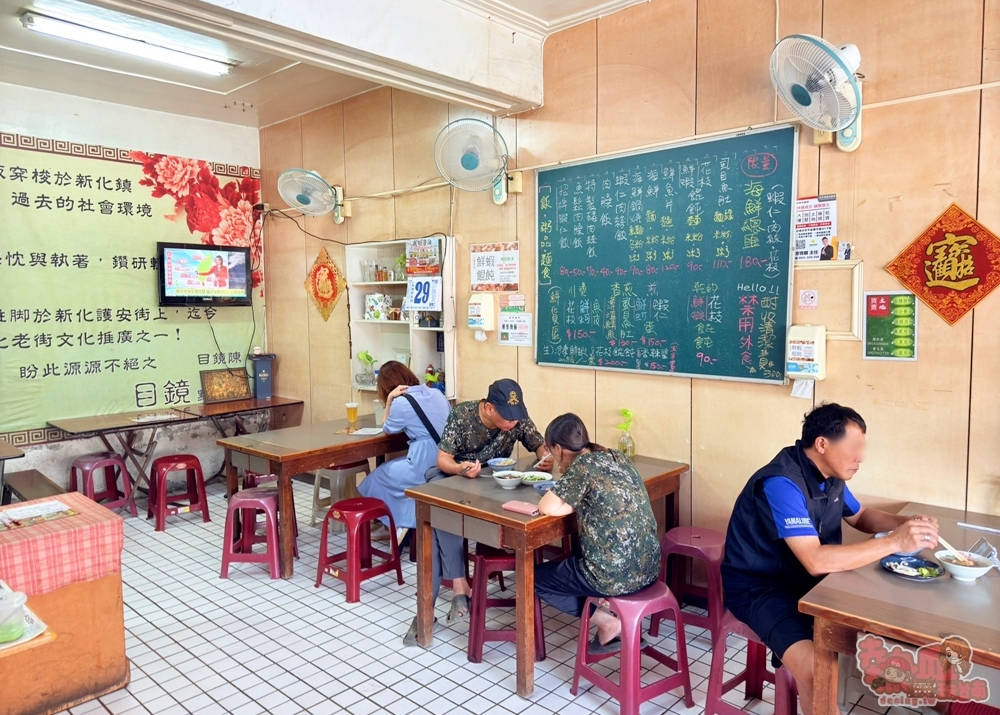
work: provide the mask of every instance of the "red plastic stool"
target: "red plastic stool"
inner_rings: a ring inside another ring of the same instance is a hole
[[[167,516],[191,512],[201,512],[205,523],[211,521],[208,508],[203,474],[200,462],[195,455],[173,455],[157,458],[152,464],[147,512],[147,520],[156,514],[155,531],[164,531]],[[167,494],[167,474],[178,471],[186,471],[187,487],[185,492],[176,494]],[[180,501],[187,501],[183,506]]]
[[[382,500],[365,497],[359,497],[334,503],[324,518],[321,531],[320,550],[315,587],[320,587],[325,572],[346,582],[346,603],[360,602],[360,588],[361,582],[392,570],[396,570],[398,585],[404,584],[394,522],[390,511]],[[370,522],[381,517],[388,517],[391,543],[389,553],[375,548],[371,544]],[[330,519],[344,523],[347,537],[347,551],[327,556]],[[374,567],[372,562],[373,556],[377,556],[384,562]],[[346,568],[332,565],[340,561],[346,561]]]
[[[230,497],[225,525],[222,561],[220,578],[228,578],[229,563],[269,563],[271,579],[280,579],[280,552],[278,530],[278,491],[276,487],[257,487],[238,491]],[[257,524],[255,517],[259,510],[265,515],[265,533],[259,537],[256,532]],[[234,538],[235,524],[235,517],[238,511],[242,511],[241,518],[244,526],[240,538]],[[253,544],[262,542],[267,544],[266,552],[253,553]]]
[[[265,483],[269,483],[277,481],[279,477],[275,474],[264,474],[258,473],[248,470],[244,470],[244,480],[243,485],[245,489],[255,488]]]
[[[485,641],[516,641],[517,633],[516,628],[486,629],[486,609],[492,608],[516,606],[516,598],[492,598],[488,596],[488,583],[490,575],[517,570],[515,554],[481,544],[477,542],[473,558],[474,568],[470,614],[468,653],[469,662],[482,663],[483,646]],[[536,661],[546,660],[546,652],[540,599],[535,596],[535,655]],[[506,590],[501,579],[501,589]]]
[[[100,452],[81,456],[73,461],[70,471],[69,491],[77,491],[80,485],[81,491],[90,499],[96,502],[107,499],[112,501],[102,504],[112,510],[119,508],[128,501],[131,515],[138,516],[134,500],[130,500],[133,484],[124,458],[113,452]],[[94,483],[94,474],[99,470],[103,470],[105,486],[103,491],[97,492]],[[120,473],[124,492],[118,490],[117,479]]]
[[[725,534],[711,529],[691,526],[673,528],[664,535],[661,544],[662,561],[660,578],[664,583],[668,582],[668,559],[670,555],[694,558],[704,561],[707,568],[708,586],[707,590],[708,616],[686,612],[682,616],[683,624],[709,629],[713,643],[717,635],[724,612],[721,567],[725,546]],[[774,683],[774,676],[766,669],[766,648],[758,642],[750,642],[747,651],[747,662],[751,667],[751,676],[746,679],[745,697],[761,699],[764,680]],[[659,623],[663,614],[656,614],[651,619],[650,633],[654,636],[659,635]]]
[[[571,692],[574,696],[578,693],[580,676],[584,677],[619,701],[621,715],[638,715],[640,704],[681,686],[684,691],[684,700],[687,707],[694,707],[690,683],[685,635],[681,622],[681,608],[676,598],[664,583],[656,580],[652,585],[632,595],[606,598],[610,608],[622,622],[621,641],[621,670],[618,684],[593,669],[590,665],[617,654],[591,655],[588,651],[591,607],[599,604],[600,599],[588,598],[581,618],[576,661]],[[641,647],[641,630],[644,617],[671,610],[676,624],[676,658],[669,657],[652,645]],[[641,653],[674,670],[674,674],[646,686],[641,683]]]
[[[717,631],[713,637],[713,648],[705,710],[705,715],[746,715],[743,710],[724,701],[721,696],[745,682],[749,684],[752,678],[759,677],[758,664],[751,662],[749,646],[756,645],[766,653],[766,649],[757,636],[748,626],[740,621],[727,610],[722,617]],[[797,690],[794,679],[786,668],[780,667],[774,674],[775,694],[774,715],[797,715]],[[730,633],[747,639],[748,643],[747,665],[743,671],[727,681],[725,677],[724,667],[726,659],[727,638]]]

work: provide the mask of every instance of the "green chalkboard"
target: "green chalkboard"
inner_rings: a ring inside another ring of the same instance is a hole
[[[673,374],[695,377],[783,382],[785,337],[790,318],[792,219],[796,184],[797,128],[785,126],[538,171],[538,269],[536,359],[541,364]]]

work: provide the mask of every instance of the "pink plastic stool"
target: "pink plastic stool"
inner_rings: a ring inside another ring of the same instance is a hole
[[[200,462],[195,455],[173,455],[157,458],[152,464],[147,512],[147,520],[156,514],[155,531],[164,531],[167,516],[191,512],[201,512],[205,523],[211,521],[208,508],[203,474]],[[176,494],[167,494],[167,474],[177,471],[186,471],[187,487],[185,492]],[[187,504],[180,504],[183,499]]]
[[[228,578],[229,563],[269,563],[271,579],[280,579],[280,552],[278,532],[278,491],[276,487],[257,487],[238,491],[230,497],[225,525],[222,561],[220,578]],[[256,515],[259,509],[265,516],[265,534],[259,537],[256,532]],[[235,517],[238,511],[242,512],[241,517],[243,525],[242,534],[239,538],[234,538],[235,524]],[[267,544],[266,552],[254,553],[252,549],[253,545],[262,541]]]
[[[473,576],[468,649],[468,661],[476,663],[482,662],[483,646],[485,641],[516,641],[517,632],[514,628],[486,629],[486,612],[487,608],[512,607],[516,606],[516,598],[492,598],[488,596],[488,582],[491,575],[509,572],[517,570],[515,554],[477,543],[473,559],[475,571]],[[540,599],[535,596],[535,655],[536,661],[546,660],[546,652]],[[501,579],[501,589],[506,590]]]
[[[244,480],[243,485],[245,489],[255,488],[262,484],[274,482],[278,480],[278,475],[272,474],[264,474],[253,472],[249,470],[244,470]]]
[[[737,687],[742,683],[749,683],[752,678],[759,677],[759,672],[754,672],[757,665],[750,662],[750,650],[748,646],[747,665],[743,672],[726,681],[724,669],[727,649],[727,638],[730,633],[747,639],[749,646],[756,645],[766,653],[766,649],[755,633],[745,624],[740,621],[727,610],[722,617],[716,633],[713,637],[713,648],[705,710],[705,715],[746,715],[743,710],[724,701],[721,696]],[[797,690],[794,679],[786,668],[780,666],[774,674],[775,694],[774,715],[797,715]],[[747,699],[760,696],[746,695]]]
[[[361,582],[392,570],[396,570],[398,585],[404,584],[394,521],[390,511],[382,500],[365,497],[359,497],[334,503],[324,518],[321,531],[320,550],[315,587],[320,587],[325,572],[346,583],[346,603],[360,602],[360,588]],[[388,517],[391,544],[389,553],[371,546],[370,522],[381,517]],[[328,532],[331,519],[345,523],[348,550],[328,556]],[[373,556],[377,556],[384,562],[374,567],[372,562]],[[346,561],[346,568],[333,565],[341,561]]]
[[[107,499],[112,501],[102,504],[112,510],[119,508],[128,501],[131,515],[137,517],[137,511],[133,500],[129,499],[133,489],[133,484],[124,458],[113,452],[100,452],[81,456],[73,461],[70,471],[69,491],[78,491],[78,485],[82,487],[81,491],[90,499],[96,502]],[[94,483],[94,474],[99,470],[103,470],[105,486],[103,491],[97,493]],[[124,492],[119,491],[117,484],[118,473],[121,475]],[[78,483],[78,472],[80,476]]]
[[[713,643],[717,635],[724,612],[721,567],[725,546],[725,533],[707,528],[690,526],[673,528],[664,535],[661,544],[661,581],[668,582],[668,556],[695,558],[706,562],[708,585],[707,591],[708,607],[708,616],[686,612],[682,615],[683,624],[709,629]],[[751,668],[751,676],[746,679],[745,697],[761,699],[764,680],[774,683],[774,676],[766,669],[766,648],[758,642],[749,642],[746,661]],[[659,623],[663,614],[656,614],[651,619],[650,633],[655,636],[659,635]]]
[[[601,599],[587,598],[581,619],[576,661],[571,692],[574,696],[578,693],[580,676],[584,677],[619,701],[621,715],[638,715],[640,704],[683,685],[685,705],[690,708],[694,706],[691,690],[684,630],[681,623],[681,608],[675,597],[663,582],[655,581],[652,585],[632,595],[607,598],[610,609],[621,619],[621,669],[618,685],[589,666],[616,654],[590,655],[588,651],[591,606],[597,606]],[[672,610],[676,626],[676,658],[669,657],[652,645],[641,648],[641,633],[643,617]],[[644,687],[641,682],[641,653],[646,655],[675,671],[672,675]]]

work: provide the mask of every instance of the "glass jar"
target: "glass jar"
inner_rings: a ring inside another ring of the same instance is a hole
[[[634,441],[631,436],[630,431],[626,430],[622,432],[616,448],[631,460],[634,458],[636,453],[636,447]]]

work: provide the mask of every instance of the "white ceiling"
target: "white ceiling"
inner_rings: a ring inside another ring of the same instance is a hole
[[[167,24],[171,21],[156,22],[75,0],[0,0],[0,81],[115,103],[255,127],[267,125],[375,88],[375,83],[290,59],[236,41],[220,39],[207,24],[205,35]],[[27,10],[141,38],[146,37],[159,44],[239,63],[227,76],[210,76],[24,30],[19,18]],[[540,36],[644,0],[445,0],[536,36]],[[128,4],[114,3],[121,9]]]

